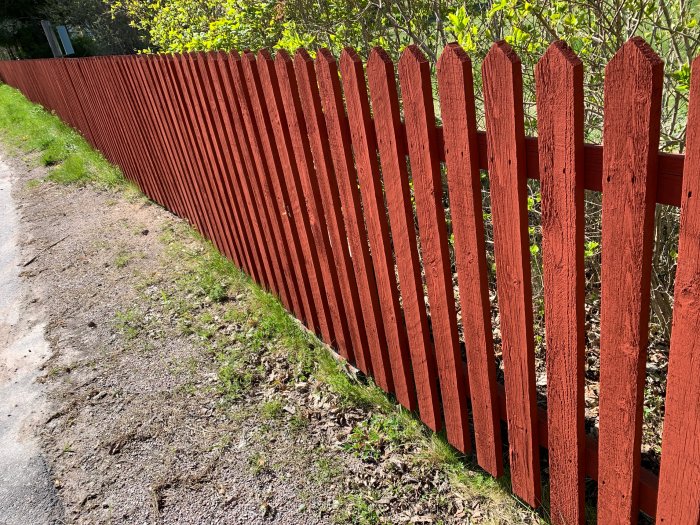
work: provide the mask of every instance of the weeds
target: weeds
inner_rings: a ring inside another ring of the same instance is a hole
[[[283,405],[282,401],[276,399],[265,402],[261,407],[261,414],[264,419],[271,420],[277,419],[281,416],[283,409]]]
[[[352,431],[343,447],[347,451],[352,452],[365,461],[378,461],[395,447],[405,442],[415,440],[420,434],[420,430],[415,419],[404,416],[402,410],[387,415],[383,414],[374,415],[370,420],[359,423]]]
[[[325,456],[318,459],[315,464],[314,475],[314,480],[320,485],[324,485],[329,483],[336,479],[338,479],[342,473],[342,467],[337,460]]]
[[[268,462],[262,453],[257,452],[252,455],[248,460],[251,473],[256,476],[268,470],[269,470]]]
[[[335,522],[338,523],[353,525],[374,525],[385,522],[381,519],[373,500],[379,497],[371,497],[367,498],[357,494],[349,494],[342,497],[338,500],[340,510],[335,517]]]
[[[132,308],[125,311],[117,311],[115,315],[116,321],[116,326],[124,335],[127,340],[135,339],[144,327],[143,316],[142,312],[136,308]]]
[[[184,264],[183,276],[174,282],[175,289],[161,290],[157,295],[158,301],[174,310],[187,333],[197,336],[204,349],[212,353],[219,364],[218,392],[229,405],[238,401],[266,376],[260,358],[282,350],[290,382],[315,381],[325,384],[336,397],[340,408],[370,411],[372,417],[355,425],[341,448],[366,462],[377,463],[396,450],[413,450],[411,461],[434,471],[443,471],[456,491],[490,501],[508,516],[514,502],[508,493],[509,478],[504,475],[504,481],[494,480],[471,460],[454,450],[442,436],[432,433],[412,414],[395,404],[394,400],[375,385],[371,379],[349,373],[346,365],[331,354],[324,345],[286,312],[278,300],[260,288],[215,250],[211,244],[189,230],[166,229],[160,237],[168,247],[168,258]],[[379,508],[372,500],[372,494],[363,491],[350,491],[339,500],[335,518],[339,523],[358,524],[383,523]],[[323,457],[314,465],[313,479],[321,484],[330,483],[342,473],[342,463]],[[283,401],[274,399],[257,406],[265,427],[282,415]],[[300,431],[310,423],[301,414],[294,414],[288,420],[291,431]],[[258,474],[267,468],[266,460],[260,453],[250,458],[251,472]]]
[[[120,252],[115,259],[114,263],[116,268],[124,268],[128,264],[131,259],[132,258],[130,254],[125,252]]]

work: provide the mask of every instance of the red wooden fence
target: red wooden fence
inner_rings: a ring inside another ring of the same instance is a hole
[[[449,442],[463,452],[475,452],[479,465],[496,477],[503,474],[501,420],[506,421],[512,491],[534,507],[542,503],[540,448],[548,449],[550,512],[553,523],[583,523],[585,477],[598,480],[598,518],[601,523],[635,523],[640,511],[667,524],[700,522],[700,350],[695,335],[700,319],[700,262],[700,61],[693,64],[686,156],[658,153],[663,63],[641,39],[632,38],[606,67],[604,147],[583,144],[583,74],[581,62],[563,42],[553,43],[535,68],[539,139],[525,137],[520,59],[504,42],[495,43],[482,65],[486,132],[477,132],[471,60],[457,44],[447,45],[436,68],[443,127],[436,127],[430,67],[418,48],[409,45],[399,61],[397,86],[395,66],[383,49],[372,50],[366,68],[353,50],[345,49],[339,62],[325,49],[314,59],[303,49],[295,55],[244,52],[0,62],[0,78],[77,129],[151,198],[189,221],[242,269],[280,298],[288,310],[436,431],[445,428]],[[681,206],[680,242],[660,476],[641,467],[641,431],[648,328],[654,204]],[[583,189],[603,191],[600,431],[598,441],[584,432],[584,360]],[[540,179],[546,319],[548,412],[537,406],[536,397],[526,179]],[[497,383],[488,289],[480,174],[485,168],[490,179],[505,385]],[[449,200],[467,363],[461,354],[445,209]],[[443,195],[443,162],[449,195]]]

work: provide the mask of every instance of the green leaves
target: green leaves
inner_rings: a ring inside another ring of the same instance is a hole
[[[282,36],[275,45],[275,47],[287,50],[292,53],[302,47],[306,48],[311,46],[315,42],[315,37],[300,30],[295,22],[289,21],[283,24]]]
[[[465,8],[462,5],[458,10],[447,15],[451,25],[446,27],[446,30],[452,33],[460,45],[464,48],[466,52],[473,52],[476,48],[475,38],[478,34],[479,30],[478,26],[472,23],[471,17],[467,13]]]
[[[595,256],[598,252],[597,248],[601,245],[598,242],[594,241],[587,241],[584,246],[584,255],[587,259],[588,258]]]
[[[689,91],[690,83],[690,65],[687,61],[679,68],[672,73],[672,77],[676,80],[676,84],[675,88],[678,92],[682,93],[686,93]]]

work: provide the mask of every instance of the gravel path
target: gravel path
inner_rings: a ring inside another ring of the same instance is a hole
[[[44,337],[44,313],[35,303],[20,275],[23,264],[17,244],[18,222],[16,204],[11,193],[15,173],[0,155],[0,267],[0,444],[0,523],[8,525],[49,522],[62,514],[46,464],[33,428],[47,415],[42,385],[35,381],[40,372],[40,368],[49,356],[49,346]]]

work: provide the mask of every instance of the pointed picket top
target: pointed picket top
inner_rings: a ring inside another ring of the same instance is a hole
[[[252,63],[256,61],[255,55],[250,49],[246,49],[245,51],[244,49],[242,56],[242,60],[245,62]]]
[[[374,68],[380,65],[384,67],[390,66],[389,67],[393,68],[393,62],[391,58],[387,52],[381,47],[378,46],[371,49],[369,55],[367,65],[368,71],[370,68]]]
[[[265,48],[258,50],[257,57],[258,60],[268,61],[272,61],[274,60],[269,50]]]
[[[292,63],[292,59],[291,57],[287,51],[283,49],[279,49],[276,53],[275,58],[274,60],[279,64],[290,64]]]
[[[308,82],[316,82],[315,77],[314,60],[305,48],[298,48],[294,55],[294,67],[298,77],[298,81],[300,84],[300,89]]]
[[[351,47],[345,47],[341,53],[340,62],[341,71],[348,71],[355,70],[358,68],[362,69],[363,65],[362,60],[358,53]]]
[[[407,79],[409,75],[414,75],[421,78],[422,84],[422,92],[426,87],[430,87],[428,81],[428,86],[425,85],[425,72],[427,71],[429,76],[430,63],[417,46],[412,44],[405,48],[400,57],[398,67],[400,76],[405,75]],[[411,85],[415,87],[413,82],[410,82]],[[432,87],[430,90],[432,99]],[[402,89],[404,89],[403,84],[402,82]]]
[[[483,62],[482,67],[482,71],[484,71],[499,64],[510,64],[511,70],[520,72],[521,68],[521,60],[517,54],[506,41],[502,40],[492,45]]]
[[[295,63],[300,64],[302,63],[313,64],[313,59],[310,54],[304,47],[296,49],[298,50],[295,52],[294,59]]]
[[[422,52],[415,44],[411,44],[405,48],[401,55],[399,62],[405,61],[406,62],[415,62],[420,64],[425,63],[429,65],[429,61]]]
[[[229,56],[230,58],[235,61],[240,61],[241,59],[241,57],[239,53],[236,49],[232,49],[231,51],[230,49]]]
[[[564,40],[556,40],[549,45],[546,51],[535,66],[536,75],[539,70],[544,71],[544,68],[551,70],[558,68],[566,70],[570,70],[583,67],[583,63],[578,56]]]
[[[472,65],[470,57],[458,43],[453,42],[446,45],[437,62],[437,67],[438,75],[442,72],[448,74],[453,71],[460,73],[466,69],[471,69]]]
[[[324,62],[330,65],[337,64],[336,58],[329,49],[325,48],[319,48],[316,53],[316,62]]]
[[[208,51],[205,55],[205,59],[209,62],[216,61],[218,57],[218,51],[214,50],[212,51]]]
[[[658,71],[663,69],[663,61],[646,42],[642,37],[636,36],[629,39],[616,53],[607,65],[605,69],[606,78],[611,73],[619,68],[623,68],[626,63],[633,63],[636,67],[633,69],[642,68],[637,73],[638,77],[644,71],[658,74]]]

